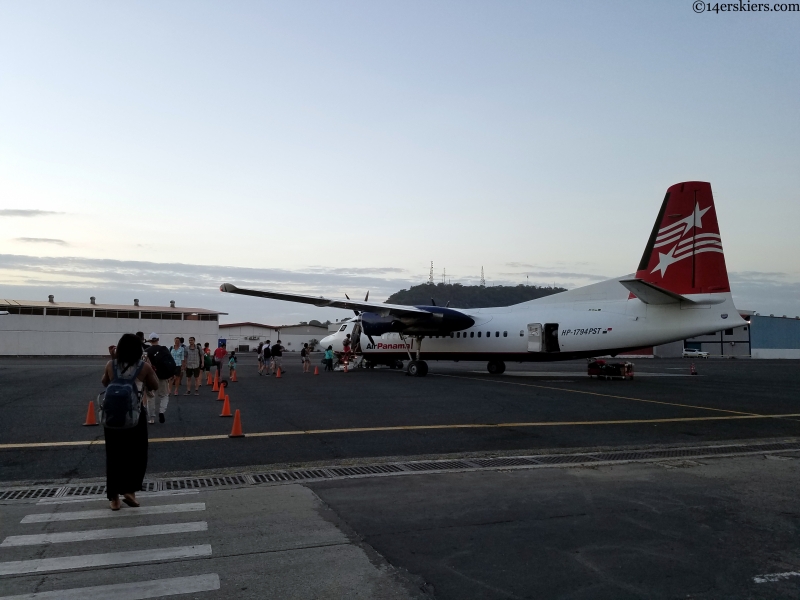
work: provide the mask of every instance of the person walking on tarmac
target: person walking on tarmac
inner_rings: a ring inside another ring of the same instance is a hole
[[[264,368],[264,375],[269,376],[271,370],[274,371],[274,364],[272,360],[271,344],[271,340],[267,340],[264,344],[262,349]]]
[[[333,365],[334,353],[332,348],[333,347],[329,345],[324,354],[325,371],[333,371]]]
[[[186,353],[185,348],[182,343],[181,338],[177,337],[174,340],[174,346],[169,350],[176,365],[175,376],[173,380],[174,388],[174,395],[178,396],[183,373],[186,367]]]
[[[229,377],[232,381],[236,370],[237,361],[236,354],[235,350],[231,352],[228,362],[229,373]]]
[[[217,348],[214,352],[214,362],[217,369],[217,373],[220,380],[222,380],[223,376],[223,369],[225,362],[225,358],[228,354],[227,351],[226,344],[223,344]]]
[[[308,343],[304,343],[303,347],[301,350],[301,360],[303,368],[303,373],[308,373],[310,370],[310,352]]]
[[[194,337],[189,337],[189,345],[185,350],[186,371],[187,385],[185,395],[190,395],[191,389],[191,380],[194,379],[195,386],[194,395],[199,395],[199,389],[201,382],[201,366],[203,359],[202,350],[196,342]]]
[[[147,409],[150,424],[155,423],[155,415],[158,408],[159,423],[165,423],[165,412],[169,403],[170,383],[174,377],[176,365],[168,348],[159,344],[159,336],[152,332],[148,338],[150,345],[145,351],[148,362],[155,370],[158,380],[158,385],[155,392],[148,392]]]
[[[261,377],[263,369],[263,346],[264,346],[263,342],[260,342],[257,349],[257,350],[258,373]]]
[[[270,347],[272,358],[272,363],[273,375],[279,368],[283,372],[282,365],[282,353],[284,349],[281,344],[281,340],[279,338],[276,343]]]
[[[115,429],[104,427],[106,462],[106,493],[112,512],[121,509],[120,494],[127,506],[140,507],[135,494],[141,490],[148,460],[148,446],[147,415],[140,402],[138,423],[134,427],[123,429]],[[160,382],[150,364],[143,361],[141,339],[132,334],[124,334],[119,340],[115,350],[115,358],[106,364],[101,383],[106,388],[113,381],[133,380],[139,393],[156,390],[160,387]]]

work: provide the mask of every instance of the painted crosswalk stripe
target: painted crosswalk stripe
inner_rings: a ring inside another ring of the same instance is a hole
[[[108,539],[127,538],[191,532],[207,531],[208,526],[206,521],[198,522],[175,523],[122,528],[102,529],[82,531],[11,536],[6,537],[0,545],[0,547],[11,547],[86,541]]]
[[[117,511],[112,511],[108,509],[101,509],[71,512],[30,514],[21,519],[21,523],[36,523],[108,518],[126,517],[199,511],[203,511],[206,507],[205,503],[184,503],[167,505],[149,506],[133,509],[127,508]]]
[[[211,556],[212,549],[210,544],[197,545],[167,548],[150,549],[112,553],[81,555],[5,562],[0,563],[0,576],[78,569],[115,565],[154,562]]]
[[[136,600],[216,590],[220,589],[220,580],[218,574],[204,574],[204,575],[184,577],[118,584],[50,591],[0,597],[0,600],[106,600],[110,598],[117,600]]]
[[[80,497],[60,498],[42,498],[35,504],[40,505],[65,504],[86,502],[95,501],[107,501],[107,497],[104,495],[89,495]],[[139,493],[137,497],[140,500],[149,498],[166,496],[189,495],[199,494],[199,490],[163,490],[165,491]]]

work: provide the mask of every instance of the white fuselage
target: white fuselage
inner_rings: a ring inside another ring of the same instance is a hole
[[[700,304],[685,301],[666,304],[647,304],[629,294],[618,278],[566,292],[508,307],[460,310],[475,319],[475,324],[467,329],[443,336],[423,336],[420,351],[422,360],[477,360],[552,361],[614,353],[621,351],[652,346],[746,324],[734,306],[730,293],[707,295]],[[396,333],[387,333],[370,341],[365,334],[361,336],[361,347],[365,357],[378,363],[395,359],[407,359],[409,353],[416,358],[418,340]],[[354,321],[344,324],[340,330],[322,340],[322,347],[332,346],[337,351],[342,350],[342,341],[347,333],[353,334]]]

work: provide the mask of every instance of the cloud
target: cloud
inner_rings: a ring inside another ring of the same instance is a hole
[[[70,257],[39,257],[23,255],[0,255],[0,270],[6,283],[30,286],[53,286],[102,289],[160,290],[203,292],[217,291],[221,283],[229,282],[241,287],[282,290],[341,297],[346,293],[364,293],[369,289],[373,298],[386,297],[397,290],[420,282],[388,276],[405,271],[395,268],[327,269],[316,267],[301,272],[282,269],[233,267],[216,265],[197,265],[177,263],[163,263]]]
[[[70,245],[65,241],[60,239],[48,238],[39,238],[21,237],[19,238],[14,238],[14,241],[29,243],[45,243],[66,246]]]
[[[23,209],[0,209],[0,217],[32,217],[45,216],[59,214],[63,214],[63,213],[55,211],[36,210],[32,209],[31,210]]]
[[[577,280],[602,281],[611,278],[605,275],[602,275],[563,271],[548,270],[548,268],[525,263],[512,262],[505,265],[512,268],[529,269],[519,272],[508,272],[498,274],[518,278],[522,275],[527,275],[531,277],[548,279],[557,278]]]

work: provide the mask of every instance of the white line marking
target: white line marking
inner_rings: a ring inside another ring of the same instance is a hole
[[[559,372],[545,371],[541,372],[529,371],[506,371],[503,376],[522,377],[579,377],[588,379],[587,372]],[[634,377],[679,377],[690,376],[687,374],[657,373],[645,372],[636,372]],[[477,371],[470,371],[477,374],[487,374],[486,371]]]
[[[211,556],[212,552],[210,544],[199,545],[98,554],[69,556],[53,558],[12,561],[0,563],[0,576],[63,570],[80,569],[114,565],[164,561]]]
[[[753,577],[753,581],[756,583],[760,583],[775,582],[779,581],[793,577],[800,577],[800,572],[792,571],[793,572],[788,572],[762,575]]]
[[[39,505],[64,504],[87,502],[92,501],[108,500],[105,495],[86,495],[88,496],[50,499],[47,498],[41,499],[35,504]],[[200,490],[163,490],[165,491],[139,493],[137,499],[168,496],[189,495],[198,494]]]
[[[219,577],[216,573],[203,575],[118,584],[34,593],[20,595],[0,597],[0,600],[106,600],[110,598],[117,600],[137,600],[182,594],[217,590],[221,587]]]
[[[142,515],[164,514],[185,512],[202,511],[206,508],[205,503],[185,503],[181,504],[164,505],[136,508],[124,508],[118,511],[113,511],[105,509],[58,513],[45,513],[26,515],[20,523],[36,523],[90,519],[126,517],[134,517]]]
[[[207,531],[208,526],[206,521],[199,522],[175,523],[160,525],[153,525],[124,528],[103,529],[82,531],[11,536],[5,538],[0,547],[28,546],[32,545],[61,543],[108,539],[126,538],[203,531]]]

